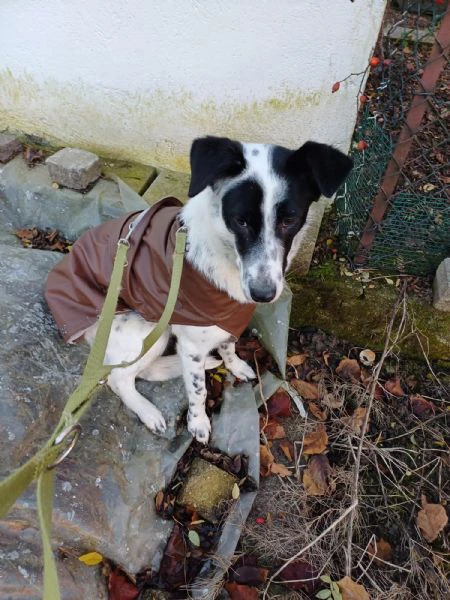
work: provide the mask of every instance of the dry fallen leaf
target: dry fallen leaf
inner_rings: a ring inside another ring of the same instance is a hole
[[[391,544],[382,538],[380,538],[376,544],[376,549],[374,544],[369,544],[368,549],[368,553],[370,557],[374,556],[373,563],[379,566],[383,566],[384,563],[382,561],[390,562],[392,558],[392,549]]]
[[[319,391],[317,383],[311,383],[298,379],[291,379],[290,383],[302,397],[303,399],[310,400],[317,400],[319,397]]]
[[[346,379],[356,383],[360,380],[361,371],[360,366],[357,360],[353,359],[343,358],[336,369],[336,373],[344,379]]]
[[[286,434],[283,426],[279,422],[274,419],[269,419],[266,425],[264,427],[264,417],[261,417],[261,429],[263,430],[264,434],[268,440],[281,439],[285,438]]]
[[[370,600],[369,595],[365,589],[363,585],[354,582],[350,577],[346,576],[337,582],[338,585],[343,598],[343,600]]]
[[[410,404],[413,414],[420,418],[421,417],[429,417],[430,415],[435,413],[436,407],[432,402],[424,398],[423,396],[416,394],[409,397]]]
[[[328,412],[325,408],[324,410],[320,409],[319,405],[313,402],[308,402],[308,407],[309,411],[313,414],[314,417],[321,421],[325,421],[328,416]]]
[[[269,417],[274,417],[281,416],[286,417],[292,415],[292,404],[291,399],[288,393],[284,390],[280,389],[271,396],[267,402],[267,408]]]
[[[326,392],[321,400],[322,404],[323,404],[332,409],[335,409],[340,408],[343,406],[344,402],[343,398],[339,398],[334,396],[333,394]]]
[[[319,571],[315,567],[305,560],[299,559],[289,564],[283,569],[279,575],[279,579],[285,582],[284,585],[293,590],[302,590],[308,594],[314,593],[319,585]]]
[[[401,378],[397,377],[394,379],[388,380],[385,384],[385,389],[391,394],[397,397],[400,397],[406,395],[401,386],[400,379]]]
[[[224,586],[231,600],[257,600],[259,596],[259,592],[256,588],[243,585],[239,584],[235,582],[227,582]]]
[[[322,454],[326,450],[328,442],[328,436],[324,424],[320,423],[315,430],[305,435],[303,446],[303,454],[307,455],[318,454]]]
[[[322,496],[327,495],[332,492],[334,487],[330,481],[332,470],[327,456],[322,454],[323,455],[313,455],[309,460],[303,475],[303,483],[305,490],[309,496]]]
[[[89,566],[93,566],[97,565],[103,561],[103,556],[97,552],[93,551],[82,555],[78,557],[79,560],[85,564]]]
[[[127,577],[123,571],[122,572],[118,567],[110,574],[108,582],[109,600],[135,600],[139,595],[139,590],[131,580]]]
[[[287,364],[294,367],[301,366],[305,361],[308,356],[307,354],[297,354],[287,358]]]
[[[428,503],[426,497],[422,494],[422,507],[417,516],[417,524],[425,540],[431,543],[439,536],[440,532],[444,529],[448,522],[448,516],[444,507],[439,504]]]
[[[363,425],[367,411],[366,407],[357,407],[351,416],[346,417],[342,417],[341,421],[348,425],[353,432],[361,436]]]
[[[281,464],[275,462],[274,457],[269,448],[265,445],[260,445],[260,472],[261,476],[268,476],[271,474],[277,474],[281,476],[287,476],[292,475],[288,468]]]
[[[292,442],[286,440],[280,443],[279,448],[290,462],[293,462],[294,458],[293,457],[294,453],[293,446]]]

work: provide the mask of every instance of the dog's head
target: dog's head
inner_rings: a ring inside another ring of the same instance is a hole
[[[219,213],[223,221],[225,234],[236,250],[236,262],[239,269],[243,292],[248,301],[259,302],[272,302],[278,298],[283,288],[283,278],[301,229],[305,223],[310,205],[322,195],[330,198],[345,179],[352,167],[352,160],[331,146],[309,141],[297,150],[290,150],[279,146],[243,143],[211,136],[194,140],[191,151],[191,178],[189,196],[194,197],[209,187],[220,207]]]

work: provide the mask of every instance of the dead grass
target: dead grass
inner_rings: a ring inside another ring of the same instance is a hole
[[[346,383],[333,376],[324,377],[321,384],[342,407],[331,409],[327,424],[329,443],[328,456],[333,467],[335,491],[326,497],[308,496],[301,482],[301,474],[306,464],[303,456],[299,462],[299,478],[271,477],[263,480],[253,509],[241,539],[241,550],[258,555],[260,565],[271,569],[272,573],[299,553],[322,574],[329,574],[335,582],[346,574],[365,586],[372,600],[382,600],[419,598],[440,600],[450,596],[450,559],[448,537],[443,533],[432,545],[423,539],[416,525],[417,514],[421,507],[421,496],[425,495],[429,501],[447,506],[450,500],[448,438],[449,401],[445,378],[450,381],[449,374],[435,372],[428,361],[429,370],[418,386],[420,393],[435,404],[436,412],[427,418],[414,416],[406,398],[387,394],[383,400],[377,400],[363,385]],[[408,335],[416,335],[414,321],[406,312],[406,301],[399,304],[397,316],[392,319],[392,331],[387,337],[386,365],[377,374],[400,373],[403,381],[408,376],[396,352],[398,341]],[[371,408],[366,431],[361,435],[356,434],[343,419],[357,406]],[[306,432],[318,424],[309,418],[307,423],[297,416],[283,423],[290,439],[300,445]],[[367,549],[382,537],[392,546],[392,555],[389,560],[375,562]],[[267,598],[311,598],[301,591],[288,591],[275,585],[268,590]],[[350,519],[338,519],[355,498],[358,504]],[[266,519],[264,524],[256,523],[258,516]],[[319,537],[329,527],[329,534]]]

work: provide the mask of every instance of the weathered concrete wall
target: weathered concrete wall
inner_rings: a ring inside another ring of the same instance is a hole
[[[385,0],[352,1],[348,0],[295,0],[229,2],[200,0],[79,0],[75,2],[60,0],[3,0],[0,7],[0,129],[20,130],[47,138],[60,143],[93,150],[99,153],[182,170],[187,169],[187,152],[192,138],[201,134],[224,134],[244,140],[275,142],[294,147],[309,138],[333,143],[344,149],[348,148],[356,112],[356,97],[361,77],[354,77],[344,83],[338,93],[331,94],[332,83],[365,68],[380,26]]]

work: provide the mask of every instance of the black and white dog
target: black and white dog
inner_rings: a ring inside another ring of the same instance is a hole
[[[225,138],[205,137],[194,141],[191,150],[191,180],[189,192],[190,199],[181,212],[181,219],[188,230],[187,261],[217,287],[239,302],[267,303],[275,301],[282,292],[285,273],[299,247],[302,227],[305,223],[310,205],[322,195],[331,197],[351,170],[352,162],[347,156],[330,146],[309,141],[296,151],[273,145],[242,143]],[[216,326],[204,327],[172,325],[147,354],[131,366],[113,369],[108,379],[109,386],[151,431],[160,432],[165,430],[166,424],[160,411],[135,389],[135,378],[163,381],[182,374],[189,400],[188,429],[199,442],[208,442],[210,423],[205,411],[206,388],[204,371],[217,363],[208,354],[216,348],[227,369],[242,381],[256,377],[253,370],[236,355],[229,333]],[[115,364],[132,361],[139,355],[143,340],[155,325],[147,322],[136,312],[116,315],[107,348],[108,363]],[[162,357],[171,333],[177,338],[177,355]],[[95,325],[86,330],[85,337],[91,344],[97,330]]]

